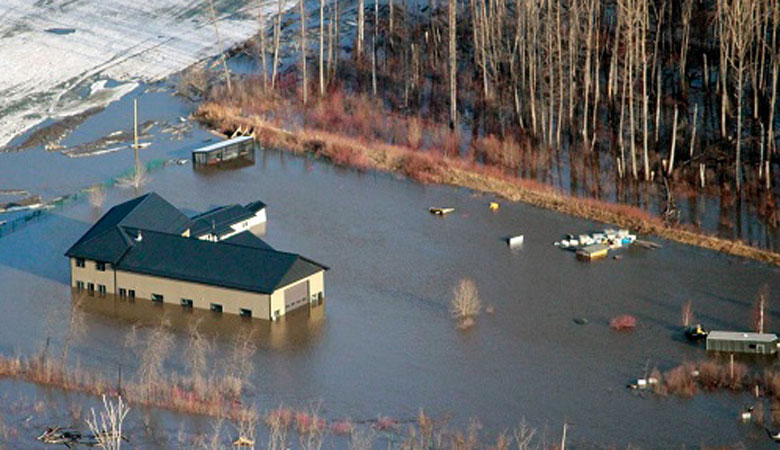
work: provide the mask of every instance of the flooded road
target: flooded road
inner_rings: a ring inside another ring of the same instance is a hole
[[[570,441],[584,446],[633,443],[650,448],[744,443],[751,448],[773,448],[763,429],[737,423],[738,411],[750,399],[740,395],[700,395],[692,399],[638,397],[624,386],[655,365],[664,371],[682,361],[704,359],[704,351],[681,340],[679,325],[681,305],[691,299],[698,320],[714,329],[746,329],[750,324],[750,307],[760,287],[767,282],[772,294],[769,329],[780,327],[779,269],[665,241],[661,250],[628,249],[622,259],[583,263],[551,244],[563,235],[604,228],[596,224],[524,205],[503,203],[497,213],[488,211],[489,198],[458,188],[425,186],[386,175],[342,170],[319,161],[259,150],[255,165],[231,171],[197,172],[189,165],[167,167],[153,173],[144,191],[155,191],[190,214],[226,203],[243,203],[260,199],[269,204],[265,239],[277,249],[298,252],[328,265],[325,308],[293,315],[275,324],[207,314],[189,314],[176,307],[157,308],[138,300],[134,305],[95,298],[85,304],[86,330],[71,351],[78,364],[111,374],[122,364],[131,373],[135,363],[124,354],[123,344],[134,323],[153,324],[162,314],[170,317],[178,351],[185,346],[187,323],[203,316],[205,331],[217,337],[217,355],[228,352],[231,336],[247,327],[258,330],[252,400],[262,409],[322,400],[327,419],[371,419],[383,414],[400,420],[414,418],[421,406],[434,417],[449,417],[458,425],[478,416],[491,437],[523,419],[557,437],[564,420],[571,424]],[[0,239],[0,353],[35,353],[51,335],[53,349],[62,346],[71,309],[68,267],[64,252],[108,207],[137,195],[130,190],[111,188],[101,210],[82,200]],[[453,286],[464,276],[475,280],[485,305],[494,305],[495,314],[482,313],[473,330],[459,331],[447,312]],[[637,316],[637,330],[619,334],[607,326],[610,318],[623,313]],[[108,175],[103,162],[131,156],[119,153],[79,161],[96,167],[95,182]],[[518,251],[509,251],[503,238],[522,233],[526,244]],[[59,171],[63,156],[49,155],[40,171]],[[428,206],[452,206],[456,212],[444,218],[429,215]],[[155,153],[186,157],[186,150],[150,149],[144,158]],[[574,324],[575,317],[586,317],[588,325]],[[168,366],[181,370],[182,362],[174,359]],[[3,155],[3,164],[20,155]]]

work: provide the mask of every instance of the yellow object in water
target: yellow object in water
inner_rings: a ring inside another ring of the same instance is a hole
[[[490,202],[489,207],[491,211],[495,211],[499,209],[500,206],[498,202]]]

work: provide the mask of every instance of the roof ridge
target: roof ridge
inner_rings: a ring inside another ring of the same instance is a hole
[[[209,241],[191,237],[187,237],[172,233],[167,233],[149,229],[145,229],[140,227],[130,227],[120,226],[123,228],[135,229],[150,233],[155,234],[189,240],[197,241],[212,245],[214,244],[227,245],[235,247],[246,248],[254,250],[285,255],[289,255],[301,258],[305,258],[301,255],[296,253],[280,251],[273,248],[260,248],[229,242],[227,240],[213,241]],[[319,265],[323,265],[308,259],[306,260]],[[243,232],[249,232],[248,230]]]

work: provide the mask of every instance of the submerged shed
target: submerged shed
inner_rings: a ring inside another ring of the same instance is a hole
[[[772,355],[777,353],[778,339],[777,335],[769,333],[735,332],[728,331],[712,331],[707,335],[706,346],[707,351],[713,351],[729,353],[748,353],[755,354]]]
[[[197,166],[204,166],[217,165],[223,162],[243,158],[254,162],[254,149],[255,145],[253,136],[240,136],[193,150],[192,155],[193,164]]]

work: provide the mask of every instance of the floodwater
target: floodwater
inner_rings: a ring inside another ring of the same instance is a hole
[[[274,324],[183,311],[177,307],[158,308],[140,300],[132,304],[97,298],[86,301],[86,331],[71,352],[81,365],[113,373],[118,365],[134,365],[123,354],[123,341],[134,323],[152,324],[163,314],[170,318],[178,346],[184,346],[187,323],[202,318],[206,332],[218,335],[217,348],[227,353],[232,335],[242,328],[258,329],[253,399],[262,409],[283,403],[299,407],[321,399],[328,418],[374,419],[379,414],[401,419],[413,418],[421,406],[432,415],[463,424],[472,416],[480,419],[491,436],[523,419],[555,436],[564,421],[571,423],[570,440],[583,445],[636,443],[646,448],[743,442],[752,448],[772,445],[763,430],[736,422],[739,408],[749,400],[739,395],[702,395],[685,401],[674,398],[639,398],[623,386],[644,373],[647,364],[665,369],[682,361],[704,358],[704,351],[679,339],[680,305],[692,299],[697,317],[710,328],[743,329],[750,323],[750,306],[760,286],[767,282],[775,299],[780,291],[779,269],[669,242],[660,251],[626,250],[623,259],[583,263],[551,244],[565,233],[600,229],[601,225],[518,204],[503,203],[498,213],[487,210],[489,198],[461,189],[425,186],[390,176],[341,170],[319,161],[260,150],[255,165],[236,170],[203,173],[186,166],[170,166],[154,173],[144,191],[155,191],[189,213],[222,204],[260,199],[269,204],[266,240],[278,249],[299,252],[332,267],[326,277],[326,304],[312,311],[305,311]],[[84,200],[0,239],[0,352],[28,354],[39,349],[48,335],[53,348],[63,345],[71,304],[66,250],[108,207],[136,195],[131,190],[109,189],[103,209],[97,210]],[[473,330],[458,331],[447,313],[452,288],[462,276],[475,279],[484,303],[495,306],[495,314],[482,314]],[[625,312],[637,316],[638,326],[634,333],[618,333],[608,329],[609,318]],[[509,251],[503,237],[523,232],[526,244],[519,251]],[[426,212],[430,205],[453,206],[456,213],[442,219]],[[769,323],[780,324],[780,305],[772,301]],[[587,317],[588,325],[575,325],[574,317]],[[19,383],[0,383],[0,389],[11,389]],[[171,369],[182,366],[175,358],[169,362]]]
[[[216,339],[217,355],[229,353],[232,338],[243,330],[255,330],[257,344],[251,401],[266,410],[283,403],[298,408],[320,400],[327,419],[369,420],[381,415],[403,420],[415,418],[419,409],[461,425],[477,416],[491,437],[524,419],[553,438],[569,422],[569,441],[583,447],[632,443],[649,448],[745,443],[749,448],[774,448],[763,429],[737,422],[738,411],[751,400],[743,395],[700,395],[691,399],[641,397],[624,387],[654,365],[664,370],[684,361],[706,358],[703,349],[681,340],[679,325],[681,305],[691,299],[698,321],[714,329],[746,329],[750,322],[750,308],[761,285],[770,285],[769,328],[780,327],[780,269],[666,241],[660,250],[627,249],[622,259],[583,263],[551,244],[563,235],[605,228],[598,224],[519,204],[502,203],[499,212],[488,211],[490,197],[451,187],[425,186],[389,175],[342,170],[318,160],[259,149],[255,164],[234,170],[200,172],[188,165],[173,165],[152,172],[143,192],[155,191],[187,212],[194,213],[222,204],[262,200],[269,205],[265,240],[280,250],[298,252],[327,265],[325,305],[293,314],[277,323],[185,311],[176,306],[156,307],[145,301],[126,303],[109,298],[91,298],[79,310],[87,327],[71,348],[72,361],[112,377],[121,366],[128,377],[138,365],[123,347],[134,325],[150,326],[167,316],[176,341],[173,356],[183,353],[188,324],[201,319],[204,332]],[[54,211],[0,239],[0,353],[30,354],[42,348],[48,336],[53,353],[62,349],[72,312],[66,249],[111,206],[137,195],[132,190],[109,188],[102,208],[95,208],[85,199]],[[65,194],[116,175],[132,163],[130,150],[77,159],[38,150],[0,155],[0,188],[24,188],[49,196]],[[4,422],[18,425],[17,445],[27,448],[51,415],[63,421],[72,403],[96,404],[96,400],[12,381],[0,381]],[[208,419],[140,409],[131,414],[128,432],[140,447],[173,446],[180,426],[188,433],[209,432]],[[452,289],[462,277],[474,278],[484,304],[495,307],[495,314],[482,313],[473,329],[459,331],[447,312]],[[126,126],[132,104],[124,99],[89,119],[63,143],[74,146]],[[188,158],[188,149],[211,137],[197,128],[178,141],[158,133],[141,158]],[[141,119],[173,120],[188,113],[187,108],[162,92],[141,95]],[[638,317],[637,329],[627,334],[610,330],[609,318],[624,313]],[[525,246],[512,252],[503,238],[524,233]],[[452,206],[456,212],[444,218],[429,215],[429,206]],[[36,400],[58,405],[61,412],[35,412]],[[174,356],[166,364],[172,370],[182,370],[183,362]],[[160,430],[148,432],[149,413]],[[572,318],[588,318],[587,325],[574,324]]]

